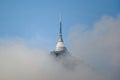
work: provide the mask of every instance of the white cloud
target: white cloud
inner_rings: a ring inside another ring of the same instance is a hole
[[[13,39],[9,40],[11,39],[6,40],[4,39],[2,40],[1,38],[0,43],[0,80],[81,80],[108,80],[105,77],[99,74],[95,71],[93,70],[89,67],[83,64],[82,63],[75,67],[77,68],[73,69],[69,69],[62,64],[60,64],[64,62],[67,63],[70,67],[70,63],[72,66],[73,64],[71,64],[71,61],[73,61],[72,58],[67,59],[69,60],[63,59],[59,60],[61,61],[56,61],[54,58],[49,55],[49,52],[41,50],[42,49],[33,48],[29,47],[24,40],[20,39]]]
[[[79,25],[71,30],[70,35],[72,45],[71,52],[72,50],[72,55],[74,55],[78,57],[86,63],[80,63],[75,69],[71,70],[68,69],[62,64],[58,61],[55,60],[50,56],[48,51],[43,50],[39,48],[32,48],[28,46],[24,39],[0,39],[0,80],[118,80],[120,79],[118,75],[119,75],[120,65],[120,49],[120,36],[119,38],[120,30],[120,17],[115,18],[108,16],[103,16],[103,18],[94,24],[93,29],[89,30],[87,26],[86,25],[84,29],[84,25]],[[72,64],[70,63],[74,60],[70,58],[71,59],[65,60],[63,58],[62,62],[68,63]]]
[[[93,28],[84,32],[82,31],[86,29],[86,27],[82,26],[76,26],[70,33],[69,39],[72,40],[72,46],[71,51],[75,53],[75,55],[79,57],[87,63],[94,67],[98,70],[104,74],[111,76],[113,77],[111,78],[117,77],[113,80],[118,79],[120,79],[119,76],[114,76],[120,74],[119,70],[120,72],[120,19],[119,15],[115,18],[114,18],[110,16],[105,15],[98,21],[94,24]],[[74,38],[74,33],[77,36],[75,37]],[[83,30],[80,30],[81,29]]]

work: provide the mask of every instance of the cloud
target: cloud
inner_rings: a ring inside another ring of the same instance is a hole
[[[64,59],[57,60],[53,58],[53,57],[49,55],[49,51],[44,50],[40,48],[32,47],[27,44],[26,40],[20,38],[8,39],[10,38],[4,39],[0,39],[0,80],[119,80],[120,66],[120,49],[120,40],[119,36],[120,32],[120,18],[119,16],[115,18],[114,18],[110,16],[103,16],[101,19],[94,24],[93,28],[90,29],[89,26],[83,25],[77,25],[77,26],[72,28],[72,29],[69,36],[71,44],[72,42],[71,49],[72,57],[64,58]],[[76,59],[77,60],[79,64],[73,69],[72,70],[70,66],[72,66],[76,63]],[[75,57],[72,56],[77,56]]]
[[[112,80],[113,77],[113,80],[118,80],[120,79],[119,74],[120,76],[120,36],[119,38],[120,32],[120,15],[119,15],[116,17],[115,18],[107,15],[104,15],[99,21],[95,22],[92,28],[89,28],[89,26],[83,25],[78,25],[72,28],[70,32],[69,39],[69,41],[70,39],[72,44],[71,46],[71,50],[74,54],[74,55],[79,57],[79,58],[83,60],[88,64],[95,68],[101,73],[107,76],[110,76]]]
[[[50,56],[48,51],[45,51],[39,48],[33,48],[27,45],[27,44],[24,40],[19,38],[20,39],[1,39],[0,42],[0,80],[80,80],[78,79],[85,80],[108,80],[103,76],[99,74],[95,71],[93,70],[89,67],[81,63],[74,69],[69,69],[66,67],[64,66],[66,65],[70,66],[74,64],[71,64],[74,63],[73,57],[69,57],[65,59],[62,59],[58,60],[58,61],[51,56]],[[72,63],[71,62],[72,60]]]

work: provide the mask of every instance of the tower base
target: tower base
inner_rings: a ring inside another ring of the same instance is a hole
[[[66,51],[52,51],[49,53],[53,56],[57,57],[64,56],[68,55],[68,52]]]

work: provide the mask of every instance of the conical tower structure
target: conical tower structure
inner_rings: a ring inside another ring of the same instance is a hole
[[[64,42],[62,36],[62,15],[60,18],[60,25],[59,38],[54,51],[51,52],[52,55],[57,56],[66,55],[68,53],[67,49],[64,44]]]

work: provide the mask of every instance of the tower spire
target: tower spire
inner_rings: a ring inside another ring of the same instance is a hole
[[[60,29],[59,36],[59,40],[57,41],[62,42],[63,42],[62,35],[62,16],[60,16]]]
[[[59,38],[54,51],[51,52],[52,55],[58,56],[62,55],[66,55],[67,51],[67,49],[64,44],[62,37],[62,16],[60,16],[60,24],[59,28],[60,26],[59,30],[60,28],[59,33]]]
[[[66,49],[62,38],[62,16],[60,16],[60,28],[59,37],[58,41],[56,45],[56,49],[54,50],[59,51],[64,51]]]
[[[62,16],[60,14],[60,35],[62,35]]]

